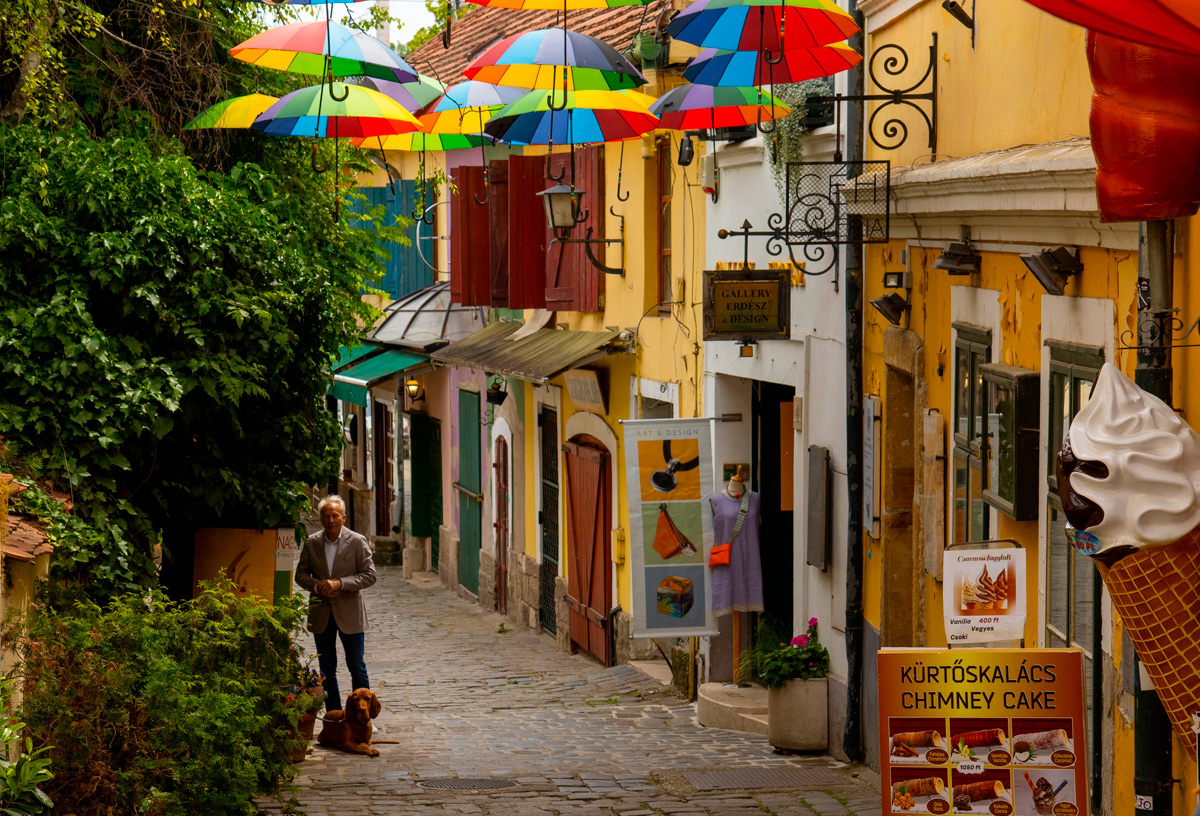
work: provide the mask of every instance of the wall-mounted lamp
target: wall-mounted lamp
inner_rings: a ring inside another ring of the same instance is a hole
[[[903,295],[895,292],[890,294],[870,300],[871,305],[894,326],[898,326],[905,313],[910,310],[910,305]]]
[[[980,272],[981,258],[969,242],[950,242],[942,254],[931,263],[933,268],[946,270],[950,275],[968,275]]]
[[[1061,246],[1052,250],[1045,250],[1040,252],[1020,255],[1021,259],[1034,276],[1050,295],[1063,295],[1070,276],[1082,272],[1084,266],[1079,260],[1076,253],[1066,247]]]
[[[559,183],[537,194],[543,201],[547,223],[555,236],[551,243],[575,243],[585,245],[586,255],[593,266],[607,274],[614,274],[624,277],[624,216],[618,215],[610,205],[609,213],[621,221],[620,231],[622,237],[613,239],[595,239],[591,237],[594,229],[589,227],[585,238],[569,238],[575,226],[587,220],[588,212],[582,209],[581,202],[584,192],[571,186]],[[592,244],[602,244],[606,245],[615,243],[621,246],[622,265],[618,267],[609,267],[599,261],[592,252]]]
[[[975,24],[973,17],[964,9],[960,3],[955,0],[943,0],[942,5],[947,12],[963,25],[973,31]]]
[[[884,272],[883,284],[885,288],[894,288],[911,289],[912,285],[911,273],[904,271]]]
[[[486,392],[486,402],[491,405],[500,406],[504,403],[508,395],[506,388],[506,380],[500,378],[493,384],[489,385]]]
[[[414,377],[409,377],[405,383],[405,388],[412,402],[416,402],[424,398],[424,394],[420,382]]]
[[[685,133],[681,139],[677,157],[677,164],[684,167],[688,166],[692,163],[694,156],[694,146],[691,134]]]

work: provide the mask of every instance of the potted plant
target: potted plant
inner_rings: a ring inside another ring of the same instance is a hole
[[[827,677],[829,666],[828,650],[819,642],[817,630],[818,618],[809,619],[807,630],[762,655],[758,673],[768,692],[768,739],[773,746],[782,750],[825,750],[828,744]]]
[[[288,725],[291,729],[288,742],[294,743],[290,749],[290,758],[292,762],[304,761],[310,743],[313,737],[317,715],[323,705],[324,698],[302,691],[298,693],[288,693],[283,703],[289,712],[289,721],[295,715],[295,726]]]

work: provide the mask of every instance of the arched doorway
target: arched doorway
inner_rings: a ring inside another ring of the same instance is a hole
[[[593,436],[582,434],[564,444],[567,479],[569,526],[567,541],[568,583],[567,602],[571,643],[606,665],[612,664],[613,653],[609,612],[612,608],[612,577],[610,536],[612,527],[611,457],[604,445]]]
[[[496,440],[493,465],[496,475],[495,486],[495,519],[493,525],[495,532],[496,584],[495,588],[496,610],[502,614],[507,614],[508,565],[507,555],[510,544],[509,514],[510,500],[508,440],[500,435]]]

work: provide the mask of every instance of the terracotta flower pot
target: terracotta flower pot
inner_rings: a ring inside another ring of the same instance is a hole
[[[782,750],[807,751],[827,750],[828,745],[827,678],[790,680],[780,687],[768,689],[768,738],[771,745]]]
[[[306,713],[300,715],[296,728],[290,739],[300,741],[300,744],[292,748],[290,752],[290,760],[294,763],[301,762],[305,760],[310,743],[313,737],[317,715],[313,713]]]

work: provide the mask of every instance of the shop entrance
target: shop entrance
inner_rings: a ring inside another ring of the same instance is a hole
[[[791,632],[793,619],[793,505],[792,501],[794,433],[791,420],[796,388],[767,382],[753,381],[752,432],[754,441],[752,467],[752,486],[760,495],[761,532],[760,549],[762,564],[764,607],[763,618],[779,632]]]
[[[555,596],[558,571],[558,554],[559,494],[557,412],[553,408],[543,407],[538,417],[541,463],[541,506],[539,517],[542,532],[541,541],[542,558],[540,570],[540,616],[542,630],[556,636],[557,624]]]
[[[495,587],[496,609],[502,614],[507,614],[507,601],[508,571],[507,556],[509,545],[509,460],[507,439],[502,436],[496,440],[494,468],[496,473],[495,506],[495,520],[494,524],[496,552],[496,583]]]
[[[459,479],[455,484],[458,494],[459,545],[458,552],[458,583],[477,596],[479,589],[479,554],[482,542],[482,489],[480,419],[480,398],[478,393],[459,390]]]
[[[611,664],[609,613],[611,606],[611,487],[610,456],[602,444],[591,436],[581,435],[564,444],[567,481],[567,508],[570,518],[567,555],[569,564],[567,602],[571,642],[607,666]]]

